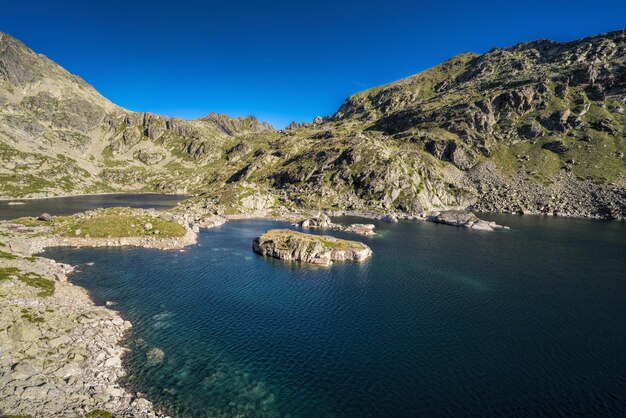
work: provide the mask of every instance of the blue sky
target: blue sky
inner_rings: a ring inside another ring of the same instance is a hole
[[[493,48],[541,38],[563,41],[626,27],[626,1],[605,0],[601,2],[565,1],[386,1],[212,1],[63,1],[0,0],[0,30],[9,33],[83,78],[115,103],[135,111],[146,111],[187,118],[196,118],[213,111],[234,115],[254,115],[281,128],[292,120],[305,121],[319,115],[332,114],[349,94],[419,72],[461,52],[470,51],[481,53]]]

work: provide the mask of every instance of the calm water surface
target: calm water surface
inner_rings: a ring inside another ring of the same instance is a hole
[[[45,212],[54,215],[67,215],[94,209],[120,206],[150,209],[148,208],[161,209],[167,209],[174,206],[178,202],[188,197],[184,195],[174,195],[154,194],[150,193],[148,194],[121,194],[87,195],[54,198],[34,199],[29,199],[9,201],[0,201],[0,220],[14,219],[25,216],[37,216]],[[17,205],[10,205],[9,202],[22,202],[25,204]]]
[[[362,240],[372,247],[375,256],[363,264],[337,263],[329,268],[311,267],[258,257],[251,250],[251,240],[266,230],[287,224],[260,220],[234,221],[200,234],[199,244],[183,252],[142,249],[51,249],[46,254],[54,259],[81,266],[71,280],[89,290],[98,304],[110,300],[135,326],[127,344],[133,351],[124,359],[130,373],[125,385],[146,394],[173,415],[183,417],[235,416],[347,417],[482,416],[625,416],[626,408],[626,223],[552,218],[486,215],[485,217],[513,227],[510,231],[482,232],[423,222],[376,223],[379,236],[372,238],[333,232],[335,236]],[[162,363],[147,354],[156,346],[165,353]]]

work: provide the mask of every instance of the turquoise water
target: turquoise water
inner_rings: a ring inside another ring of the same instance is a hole
[[[84,195],[53,198],[33,199],[21,199],[10,201],[0,199],[0,220],[13,219],[26,216],[37,216],[45,212],[54,215],[66,215],[94,209],[122,206],[149,209],[168,209],[176,205],[176,203],[186,198],[186,195],[168,195],[152,193],[136,194],[118,194]],[[19,205],[8,204],[12,202],[19,202],[24,203]]]
[[[287,224],[261,220],[234,221],[200,234],[199,244],[183,252],[142,249],[49,249],[48,257],[80,266],[70,280],[88,289],[99,305],[109,301],[135,326],[127,344],[132,350],[124,361],[129,370],[126,385],[145,394],[170,413],[180,417],[234,416],[345,417],[418,416],[625,416],[626,408],[626,223],[613,222],[488,215],[484,216],[512,227],[511,231],[482,232],[423,222],[376,223],[379,236],[371,238],[332,232],[336,236],[361,240],[371,246],[375,256],[363,264],[337,263],[330,268],[312,267],[260,257],[251,252],[251,240],[265,230]],[[164,354],[162,360],[148,353],[157,346]]]

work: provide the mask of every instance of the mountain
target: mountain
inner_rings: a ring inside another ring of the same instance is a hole
[[[113,104],[80,78],[71,74],[45,57],[35,53],[13,37],[0,33],[0,154],[2,161],[0,168],[0,194],[11,197],[70,194],[92,192],[139,190],[152,190],[168,178],[168,166],[175,167],[178,161],[195,163],[209,160],[217,149],[241,136],[275,131],[269,124],[260,122],[253,117],[235,118],[213,113],[194,121],[129,111]],[[182,178],[166,191],[184,190]]]
[[[195,202],[209,211],[233,213],[276,207],[296,207],[418,214],[428,210],[471,206],[478,210],[552,214],[625,219],[626,211],[626,31],[622,30],[565,43],[541,40],[493,50],[481,55],[466,52],[419,74],[350,96],[331,118],[318,118],[312,123],[295,123],[280,132],[252,117],[234,118],[213,113],[193,121],[128,111],[110,103],[86,83],[8,35],[0,35],[0,194],[9,197],[111,191],[181,191],[198,195]]]

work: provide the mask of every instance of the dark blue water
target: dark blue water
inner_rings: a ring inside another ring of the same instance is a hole
[[[251,252],[251,240],[266,230],[286,224],[267,221],[235,221],[201,233],[199,244],[183,252],[140,249],[52,249],[46,255],[82,267],[71,279],[89,290],[98,304],[110,300],[135,327],[127,343],[133,350],[124,361],[130,372],[125,385],[145,393],[176,417],[229,416],[353,417],[468,416],[626,416],[626,223],[492,215],[487,217],[511,226],[511,231],[482,232],[422,222],[376,223],[379,236],[370,239],[336,232],[332,235],[362,240],[373,248],[374,258],[362,264],[336,264],[329,268],[303,266],[257,256]],[[147,354],[156,346],[166,354],[161,362]]]
[[[99,208],[117,207],[121,206],[148,209],[167,209],[173,207],[178,202],[189,196],[183,195],[168,195],[152,193],[136,194],[119,194],[85,195],[52,198],[15,200],[11,201],[0,200],[0,220],[13,219],[26,216],[37,216],[45,212],[54,215],[67,215]],[[22,205],[10,205],[9,202],[22,202]]]

